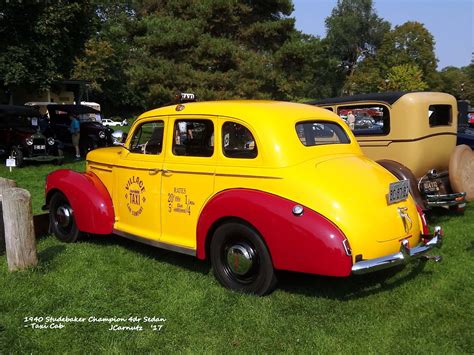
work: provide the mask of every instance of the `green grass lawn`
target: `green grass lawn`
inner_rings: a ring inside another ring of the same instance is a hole
[[[222,288],[213,277],[209,265],[191,257],[147,246],[113,236],[87,238],[76,244],[63,244],[51,236],[38,239],[39,266],[31,270],[9,274],[5,255],[0,255],[0,353],[67,352],[81,353],[114,352],[176,352],[223,353],[232,352],[273,353],[280,352],[367,353],[472,353],[474,346],[473,288],[474,250],[474,207],[470,206],[463,217],[439,211],[430,217],[430,225],[439,224],[444,227],[446,238],[440,253],[445,259],[440,263],[416,263],[402,269],[343,279],[288,273],[279,273],[279,288],[269,296],[260,298],[231,292]],[[32,191],[34,212],[38,213],[43,202],[44,179],[48,172],[57,168],[51,165],[34,165],[9,173],[4,166],[0,168],[0,176],[17,180],[18,185]],[[110,330],[111,323],[94,321],[88,318],[126,318],[111,324],[121,326],[140,326],[143,330]],[[33,329],[30,321],[25,322],[25,317],[43,317],[35,323],[46,325],[64,325],[62,329]],[[46,317],[85,317],[83,322],[58,321],[47,324]],[[84,162],[64,164],[65,168],[84,169]],[[157,322],[145,322],[143,317],[156,318]],[[142,318],[134,323],[129,317]]]

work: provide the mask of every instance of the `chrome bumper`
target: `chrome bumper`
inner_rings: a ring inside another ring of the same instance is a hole
[[[456,193],[441,195],[426,195],[426,203],[429,208],[436,207],[440,207],[447,206],[445,207],[454,206],[459,206],[459,208],[464,208],[466,205],[466,192],[459,192],[461,193]]]
[[[422,243],[415,247],[409,249],[408,240],[404,240],[401,242],[400,251],[397,253],[378,258],[356,262],[352,267],[352,274],[358,275],[389,268],[395,266],[408,263],[409,261],[417,258],[424,257],[437,261],[441,261],[441,257],[426,256],[427,253],[436,247],[440,247],[442,243],[442,230],[440,226],[435,227],[435,232],[432,238],[427,243]]]

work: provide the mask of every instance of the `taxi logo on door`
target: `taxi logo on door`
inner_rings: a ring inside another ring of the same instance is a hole
[[[131,215],[136,217],[140,215],[143,211],[144,205],[146,201],[145,195],[146,191],[143,180],[136,176],[133,176],[126,181],[125,188],[126,192],[124,196],[126,201],[127,208]]]

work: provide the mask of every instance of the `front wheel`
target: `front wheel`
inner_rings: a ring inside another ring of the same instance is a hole
[[[11,152],[11,156],[14,160],[15,158],[15,164],[18,168],[22,167],[24,162],[23,155],[23,154],[20,148],[16,147],[13,147]]]
[[[246,224],[235,222],[231,222],[222,225],[217,228],[212,238],[210,251],[213,270],[215,277],[223,286],[232,290],[253,294],[261,296],[269,293],[275,288],[277,281],[273,267],[271,257],[265,244],[258,233],[252,228]]]
[[[81,233],[77,227],[75,220],[73,209],[64,194],[57,192],[52,196],[49,209],[50,223],[52,231],[59,240],[64,242],[71,243],[76,241],[81,235]]]

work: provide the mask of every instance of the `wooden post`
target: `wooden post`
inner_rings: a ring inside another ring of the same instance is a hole
[[[14,271],[37,265],[37,260],[36,243],[32,213],[31,195],[27,190],[19,188],[11,188],[3,191],[3,212],[5,233],[6,251],[9,271]]]
[[[0,177],[0,255],[3,255],[5,252],[5,240],[4,225],[3,221],[2,202],[2,195],[4,190],[12,187],[16,187],[16,182],[13,180],[8,179]]]

